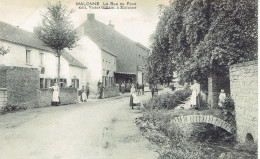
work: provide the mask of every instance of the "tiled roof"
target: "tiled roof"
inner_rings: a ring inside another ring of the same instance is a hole
[[[31,47],[43,50],[50,51],[51,51],[51,49],[45,46],[44,46],[43,42],[39,39],[37,37],[34,33],[29,32],[17,27],[11,25],[3,22],[0,22],[0,39],[3,40],[8,41],[14,43],[20,44]]]
[[[86,36],[87,35],[93,42],[97,44],[100,49],[105,48],[117,56],[117,72],[123,72],[136,74],[137,64],[137,49],[139,53],[140,52],[145,52],[145,55],[149,53],[136,44],[136,43],[120,33],[110,26],[102,23],[94,19],[91,20],[87,20],[79,27],[84,27],[85,31],[84,31]]]
[[[80,67],[83,68],[88,68],[86,66],[81,63],[69,53],[65,51],[63,51],[61,55],[61,56],[67,60],[69,64],[69,65],[74,66]]]

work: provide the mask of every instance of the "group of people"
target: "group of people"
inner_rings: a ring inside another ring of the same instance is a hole
[[[89,85],[88,82],[85,88],[84,84],[79,92],[80,92],[80,101],[82,102],[86,102],[89,96],[90,90],[89,89]]]
[[[52,96],[51,105],[56,106],[60,105],[60,89],[57,82],[56,81],[52,87],[51,85],[50,89],[53,91]],[[81,89],[82,90],[79,90],[80,101],[82,102],[86,102],[89,96],[90,91],[88,82],[85,88],[84,84]]]
[[[191,87],[192,93],[191,97],[190,102],[191,107],[197,109],[201,106],[201,94],[200,85],[196,82],[198,81],[194,80],[194,84]],[[219,92],[218,106],[219,108],[223,108],[225,100],[226,100],[226,96],[227,97],[224,89],[221,89],[220,94]]]
[[[132,108],[133,110],[133,107],[141,104],[140,100],[136,93],[136,88],[134,84],[132,84],[130,91],[131,95],[130,96],[130,105]]]

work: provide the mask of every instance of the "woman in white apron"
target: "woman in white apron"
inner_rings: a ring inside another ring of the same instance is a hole
[[[192,93],[191,97],[190,102],[191,107],[195,107],[198,106],[197,100],[198,101],[197,99],[200,92],[200,85],[198,84],[196,80],[194,80],[194,83],[191,87]]]
[[[50,87],[53,91],[52,100],[52,105],[58,106],[60,101],[59,98],[59,88],[57,84],[58,83],[54,83],[54,86]]]
[[[85,102],[86,100],[86,90],[84,86],[82,86],[81,92],[81,96],[82,102]]]

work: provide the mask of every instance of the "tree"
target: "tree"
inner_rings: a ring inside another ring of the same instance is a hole
[[[244,0],[217,0],[176,0],[171,2],[169,6],[165,6],[161,7],[160,19],[153,37],[151,48],[152,48],[152,55],[149,57],[153,67],[156,67],[157,72],[161,72],[165,71],[165,68],[170,71],[176,69],[180,77],[181,81],[186,82],[192,81],[194,79],[198,80],[202,84],[211,73],[223,74],[227,73],[229,65],[246,61],[255,60],[257,59],[257,1],[255,0],[250,1]],[[158,66],[157,60],[165,61]],[[160,74],[161,78],[166,79],[166,75]],[[167,68],[162,66],[167,65]]]
[[[1,47],[0,48],[0,55],[4,55],[10,52],[9,48],[4,48],[3,46]]]
[[[78,38],[76,30],[73,25],[71,19],[70,21],[70,16],[73,11],[68,9],[66,6],[62,5],[60,1],[55,4],[52,4],[48,3],[47,10],[43,15],[42,13],[42,21],[40,25],[34,29],[35,34],[42,40],[45,45],[53,50],[58,58],[58,85],[60,85],[60,57],[62,53],[62,51],[66,48],[70,49],[76,46],[76,42],[78,41]]]

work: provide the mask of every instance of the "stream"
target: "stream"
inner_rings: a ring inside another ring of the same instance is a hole
[[[219,156],[229,153],[233,154],[232,155],[231,159],[257,159],[257,154],[251,154],[246,152],[240,151],[234,148],[234,145],[226,142],[218,142],[220,143],[214,142],[209,142],[205,143],[206,148],[204,150],[207,155],[211,156],[216,159],[220,158]],[[225,159],[230,159],[226,157],[225,157]]]

